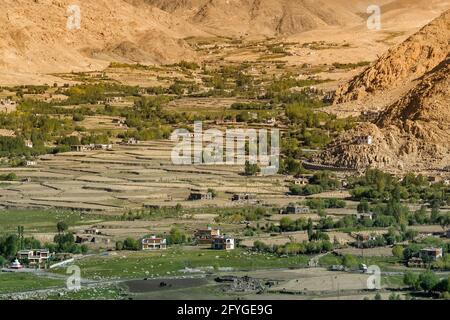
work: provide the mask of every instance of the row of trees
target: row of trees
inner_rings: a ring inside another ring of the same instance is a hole
[[[388,202],[393,200],[397,202],[401,200],[406,200],[416,202],[420,201],[429,203],[432,206],[440,206],[450,203],[450,188],[440,183],[430,184],[424,175],[415,175],[411,173],[405,176],[402,180],[390,174],[381,171],[377,169],[366,170],[366,174],[361,177],[353,177],[349,179],[349,186],[352,197],[356,200],[364,200]]]
[[[419,274],[411,272],[405,272],[403,279],[403,283],[411,289],[417,291],[422,291],[429,294],[436,293],[440,293],[443,298],[450,298],[450,277],[440,279],[436,274],[429,270]]]
[[[279,255],[290,255],[309,254],[313,254],[329,252],[333,250],[333,246],[331,242],[326,240],[318,241],[290,242],[283,245],[268,245],[260,241],[255,241],[253,248],[258,251],[263,252],[275,253]]]

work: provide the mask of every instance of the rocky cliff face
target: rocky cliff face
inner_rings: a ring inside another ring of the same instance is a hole
[[[372,66],[357,78],[366,80],[369,71],[382,76],[373,80],[381,89],[389,83],[393,86],[400,85],[402,80],[414,79],[412,88],[399,99],[387,107],[373,123],[364,123],[333,141],[324,152],[317,156],[316,161],[324,164],[361,169],[369,167],[374,167],[392,171],[412,171],[442,168],[450,165],[450,56],[448,43],[450,39],[450,12],[446,12],[414,36],[375,63],[383,71],[379,72]],[[400,48],[407,66],[394,68],[393,62],[398,58]],[[371,144],[365,143],[363,137],[372,137]],[[412,64],[411,54],[417,63]],[[438,38],[435,33],[440,33]],[[386,78],[386,74],[391,75]]]
[[[387,108],[378,118],[375,123],[365,123],[360,125],[352,131],[347,132],[334,141],[316,160],[324,164],[361,169],[372,167],[393,171],[425,170],[445,167],[450,164],[450,55],[421,79],[417,85],[399,100]],[[369,136],[373,139],[371,144],[361,143],[358,139]]]
[[[146,2],[170,13],[183,18],[202,29],[216,35],[229,36],[261,35],[266,36],[285,35],[294,34],[299,32],[327,26],[342,26],[357,23],[363,23],[363,19],[351,10],[339,3],[321,0],[193,0],[146,0]]]
[[[189,24],[155,7],[134,5],[123,0],[85,0],[79,2],[68,0],[0,0],[2,11],[0,15],[0,70],[4,72],[45,73],[100,69],[112,61],[120,61],[150,63],[167,63],[195,57],[195,53],[182,39],[186,37],[205,34]],[[80,28],[67,28],[68,19],[73,15],[68,8],[78,2],[80,11]]]
[[[335,104],[362,99],[368,95],[375,95],[381,92],[403,86],[430,71],[443,61],[447,55],[449,50],[450,15],[450,11],[446,11],[445,13],[427,25],[418,32],[399,45],[393,48],[383,55],[379,60],[348,82],[338,88],[334,95],[333,102]]]

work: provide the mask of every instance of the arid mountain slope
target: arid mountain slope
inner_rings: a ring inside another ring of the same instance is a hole
[[[0,69],[4,72],[37,72],[44,73],[76,70],[99,69],[112,60],[141,62],[146,63],[165,63],[187,58],[194,57],[194,52],[181,40],[185,37],[204,34],[183,20],[178,19],[159,9],[148,6],[135,6],[123,0],[84,0],[79,2],[70,0],[0,0],[3,9],[0,15]],[[78,4],[81,10],[81,28],[71,30],[66,27],[69,14],[68,5]]]
[[[402,171],[440,169],[450,164],[450,103],[450,53],[442,62],[431,71],[423,76],[417,85],[398,101],[387,108],[379,117],[375,123],[366,123],[359,126],[354,130],[347,132],[337,139],[316,159],[325,164],[361,169],[369,167],[375,167],[393,171]],[[358,143],[358,138],[371,136],[373,140],[372,144]]]
[[[333,99],[335,104],[362,99],[370,94],[376,94],[385,90],[390,90],[404,85],[428,72],[438,65],[447,55],[449,51],[450,27],[450,9],[424,27],[418,32],[399,45],[391,49],[372,65],[347,83],[338,88]]]
[[[331,1],[319,0],[298,0],[294,1],[288,0],[145,0],[149,3],[175,15],[181,17],[213,34],[227,36],[264,35],[264,36],[285,35],[327,26],[340,26],[363,22],[362,18],[356,14]]]

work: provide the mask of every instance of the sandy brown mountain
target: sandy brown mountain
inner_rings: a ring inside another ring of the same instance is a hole
[[[196,57],[191,49],[182,39],[188,36],[204,35],[204,33],[187,23],[157,8],[146,5],[141,6],[122,0],[85,0],[81,1],[65,0],[0,0],[2,11],[0,15],[0,69],[4,72],[65,72],[73,70],[100,69],[112,60],[148,63],[166,63]],[[81,29],[69,30],[66,26],[69,15],[68,6],[77,3],[81,9]]]
[[[449,51],[450,19],[450,9],[424,27],[418,32],[410,37],[404,42],[388,51],[372,65],[347,83],[338,88],[333,99],[335,104],[362,99],[370,94],[375,94],[400,87],[420,77],[434,68],[446,57]]]
[[[147,2],[175,15],[181,17],[213,34],[225,36],[234,36],[259,35],[270,36],[294,34],[303,31],[330,26],[341,26],[363,22],[362,18],[352,11],[333,1],[316,0],[191,0],[146,0]]]
[[[369,167],[374,167],[392,171],[416,171],[420,170],[441,169],[450,165],[450,97],[450,53],[440,64],[421,78],[417,85],[399,100],[388,107],[379,117],[375,123],[365,123],[339,137],[316,159],[325,164],[361,169]],[[374,139],[372,144],[358,143],[358,138],[370,136]]]

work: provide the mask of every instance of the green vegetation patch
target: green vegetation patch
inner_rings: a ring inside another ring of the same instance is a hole
[[[35,275],[27,273],[0,273],[0,294],[19,292],[29,291],[49,288],[52,287],[62,286],[65,282],[63,280],[47,278],[39,277]]]
[[[297,267],[306,265],[309,258],[306,256],[296,256],[281,258],[277,255],[251,252],[239,249],[231,251],[216,251],[208,249],[187,248],[189,249],[174,248],[161,252],[124,252],[112,255],[89,257],[76,262],[81,269],[82,277],[91,279],[157,277],[179,275],[183,273],[179,271],[188,268],[203,268],[219,270],[219,268],[232,268],[236,270],[251,270],[271,268]],[[54,270],[53,272],[64,273],[63,269]]]
[[[34,232],[56,232],[56,223],[63,220],[71,226],[89,224],[94,220],[98,221],[99,217],[93,216],[86,217],[79,212],[55,210],[6,210],[4,211],[0,211],[0,234],[11,233],[16,233],[18,225],[25,226],[25,233]]]

